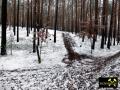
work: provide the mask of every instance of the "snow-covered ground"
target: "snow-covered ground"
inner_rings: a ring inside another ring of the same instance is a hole
[[[74,48],[75,51],[81,54],[85,54],[94,56],[99,57],[107,57],[115,54],[120,51],[120,43],[118,46],[117,43],[114,47],[112,44],[110,51],[108,48],[107,50],[107,45],[105,45],[104,49],[102,49],[100,48],[101,42],[101,38],[99,35],[97,38],[97,42],[95,44],[95,50],[92,50],[92,55],[91,52],[91,40],[86,37],[85,36],[85,40],[86,41],[82,42],[82,38],[79,38],[79,36],[77,36],[74,34],[70,34],[75,41],[76,42],[76,46]]]
[[[32,40],[33,36],[32,31],[29,37],[26,36],[26,28],[20,28],[20,42],[16,43],[16,36],[14,37],[13,48],[13,52],[11,56],[10,45],[10,37],[11,31],[7,29],[7,56],[0,56],[0,90],[98,90],[98,82],[98,78],[102,76],[117,76],[119,80],[120,78],[120,57],[119,57],[100,70],[100,72],[97,72],[93,70],[97,67],[94,63],[96,61],[89,59],[84,59],[80,61],[76,61],[70,66],[67,65],[62,62],[63,59],[67,53],[67,52],[64,46],[62,35],[63,32],[59,31],[57,31],[57,42],[58,43],[54,44],[53,39],[53,30],[49,30],[49,37],[47,41],[47,43],[43,43],[42,51],[42,55],[41,56],[42,60],[41,64],[38,64],[37,55],[36,53],[32,53]],[[72,36],[76,43],[76,47],[74,47],[75,51],[81,54],[86,54],[91,55],[90,44],[90,42],[86,37],[85,42],[81,43],[81,38],[77,37],[73,34],[69,34]],[[120,51],[120,45],[111,47],[111,50],[106,49],[102,50],[98,47],[100,47],[100,37],[98,37],[98,41],[96,44],[96,48],[93,52],[92,56],[101,56],[106,57],[114,54],[119,51]],[[117,89],[115,90],[120,90],[120,81]],[[114,90],[112,89],[99,89],[100,90]],[[82,45],[82,47],[79,46]],[[1,34],[1,29],[0,32]],[[1,42],[1,37],[0,40]]]
[[[53,66],[57,64],[61,65],[65,65],[65,64],[61,62],[63,58],[67,53],[65,48],[64,45],[62,38],[62,34],[61,33],[63,32],[57,31],[57,43],[54,43],[53,40],[53,32],[54,32],[53,30],[49,30],[49,39],[48,37],[47,42],[43,43],[41,59],[42,59],[42,63],[40,64],[39,65],[37,59],[37,55],[36,53],[32,53],[32,49],[33,47],[32,43],[33,39],[32,38],[33,36],[32,31],[29,37],[26,36],[26,28],[20,28],[20,41],[18,42],[16,42],[16,35],[15,37],[12,35],[14,38],[13,47],[12,45],[13,49],[12,54],[11,56],[11,48],[10,50],[11,46],[10,39],[11,39],[10,34],[12,31],[7,30],[7,56],[2,57],[1,55],[0,58],[0,70],[3,69],[11,70],[16,69],[28,68],[39,67],[39,66],[42,67],[46,67]]]

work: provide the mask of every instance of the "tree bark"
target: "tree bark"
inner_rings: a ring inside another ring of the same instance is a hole
[[[37,52],[36,51],[36,0],[34,0],[34,22],[33,20],[34,24],[34,28],[33,37],[33,53]]]
[[[27,36],[29,36],[29,31],[30,33],[29,26],[30,26],[29,23],[30,19],[29,21],[29,0],[27,0]]]
[[[2,32],[1,35],[2,33],[1,38],[1,55],[6,55],[7,54],[6,49],[6,31],[7,17],[7,0],[2,0],[2,14],[1,12],[2,16],[1,14],[2,18],[1,17],[2,21]]]
[[[112,2],[112,9],[111,16],[110,25],[108,38],[107,48],[110,49],[112,37],[113,25],[113,17],[114,13],[113,15],[114,9],[114,0]]]
[[[58,0],[56,0],[56,7],[55,14],[55,18],[54,31],[54,43],[56,43],[56,32],[57,28],[58,16]]]
[[[17,42],[19,42],[19,11],[20,1],[18,0],[17,11]]]
[[[117,40],[117,44],[119,44],[120,40],[120,0],[118,0],[118,8],[119,6],[118,15],[118,31]]]
[[[14,0],[14,14],[13,12],[14,16],[14,23],[13,27],[14,35],[16,35],[16,0]]]
[[[98,27],[97,29],[98,21],[98,0],[95,0],[95,24],[93,37],[93,42],[92,49],[95,49],[95,44],[97,37],[97,33]]]

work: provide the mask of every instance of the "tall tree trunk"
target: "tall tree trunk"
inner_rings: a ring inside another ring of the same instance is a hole
[[[62,0],[62,28],[63,32],[65,28],[64,26],[64,22],[65,10],[65,0]]]
[[[113,44],[115,47],[116,35],[116,31],[117,27],[116,29],[117,25],[117,0],[115,1],[114,10],[114,16],[113,27],[114,31],[113,29],[113,37],[114,41],[113,39]]]
[[[13,27],[14,35],[16,35],[16,0],[14,0],[14,14],[13,12],[14,16],[14,23]]]
[[[108,38],[107,48],[110,49],[112,36],[113,23],[113,17],[114,13],[113,15],[114,9],[114,0],[112,2],[112,9],[111,16],[110,25]]]
[[[1,38],[1,55],[6,55],[7,54],[6,49],[6,29],[7,25],[6,27],[7,21],[7,0],[2,0],[2,14],[1,12],[2,19],[1,17],[2,21],[2,31],[1,35],[2,33]]]
[[[102,34],[101,45],[101,49],[105,48],[104,47],[104,44],[107,32],[107,16],[106,11],[107,13],[106,7],[107,9],[107,2],[109,1],[105,0],[103,2],[103,6],[102,19],[102,26],[103,24],[104,28],[102,28]]]
[[[47,23],[46,34],[46,38],[48,38],[48,30],[50,23],[50,16],[51,4],[51,0],[49,0],[48,10],[47,19]]]
[[[108,34],[107,36],[108,26],[108,0],[105,0],[105,27],[104,25],[105,29],[104,42],[104,44],[107,44],[107,40]]]
[[[54,43],[56,43],[56,32],[57,28],[58,16],[58,0],[56,0],[56,7],[55,14],[55,18],[54,31]]]
[[[83,25],[81,29],[83,31],[82,42],[84,42],[85,36],[85,27],[84,29],[85,21],[85,4],[86,0],[82,0],[82,8],[81,6],[82,10],[81,13],[82,11],[81,15],[82,13],[82,23]]]
[[[75,19],[75,33],[79,32],[78,31],[78,25],[76,24],[78,24],[77,20],[78,22],[78,12],[77,14],[78,8],[78,2],[79,1],[75,0],[75,16],[76,14]]]
[[[25,23],[24,18],[24,0],[23,0],[23,4],[22,9],[23,9],[22,14],[22,29],[24,26],[24,21]]]
[[[41,0],[41,6],[40,4],[41,8],[40,19],[40,28],[43,28],[43,6],[44,2],[45,1]]]
[[[92,49],[95,49],[95,43],[97,38],[97,34],[98,26],[97,28],[98,22],[98,0],[95,0],[95,24],[93,37],[93,42]]]
[[[33,24],[33,1],[31,0],[31,30],[32,32]]]
[[[73,12],[74,14],[74,7],[73,9],[74,4],[73,3],[75,1],[72,0],[72,10],[71,21],[71,30],[73,34],[74,30],[73,31],[74,28],[74,24],[73,26],[74,17],[73,19],[74,15]]]
[[[37,52],[36,51],[36,0],[34,0],[34,19],[33,24],[34,22],[34,27],[33,40],[33,53]]]
[[[90,0],[90,16],[89,29],[89,33],[91,37],[92,31],[92,22],[91,24],[92,20],[92,1]]]
[[[19,5],[20,7],[19,3],[20,5],[20,0],[18,0],[17,11],[17,42],[19,42]]]
[[[119,44],[120,40],[120,0],[118,0],[118,8],[119,6],[118,13],[118,31],[117,40],[117,44]]]
[[[40,17],[39,19],[40,13],[40,1],[38,0],[37,3],[37,32],[39,32],[40,26]],[[39,45],[39,36],[38,38],[37,45]]]
[[[27,0],[27,36],[29,36],[29,31],[30,33],[29,26],[30,26],[29,23],[30,19],[29,21],[29,0]]]

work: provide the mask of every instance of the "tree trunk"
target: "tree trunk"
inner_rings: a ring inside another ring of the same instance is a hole
[[[57,27],[58,15],[58,0],[56,0],[56,7],[55,14],[55,18],[54,31],[54,43],[56,43],[56,33]]]
[[[30,33],[29,28],[30,25],[29,24],[30,19],[29,21],[29,0],[27,0],[27,36],[29,36],[29,31]]]
[[[114,13],[113,15],[114,9],[114,0],[112,2],[112,9],[111,16],[110,25],[108,38],[107,48],[110,49],[112,36],[113,23],[113,17]]]
[[[62,28],[63,32],[65,28],[64,26],[64,22],[65,10],[65,0],[62,0]]]
[[[40,28],[40,17],[39,19],[40,13],[40,1],[38,0],[37,3],[37,32],[39,32]],[[39,37],[36,38],[38,38],[37,41],[37,45],[39,45]]]
[[[2,33],[1,38],[1,55],[6,55],[7,54],[6,49],[6,31],[7,17],[7,0],[2,0],[2,14],[1,12],[2,16],[1,14],[2,18],[1,17],[2,21],[2,32],[1,35]]]
[[[33,1],[31,0],[31,30],[32,32],[33,24]]]
[[[106,8],[107,4],[107,0],[104,0],[103,2],[103,6],[102,19],[102,26],[103,24],[104,28],[102,28],[102,34],[101,45],[101,49],[104,49],[104,44],[106,35],[105,35],[107,30],[105,29],[108,29],[104,27],[107,27],[107,21],[106,10],[107,6]]]
[[[107,36],[108,26],[108,6],[109,8],[108,4],[108,0],[105,0],[105,31],[104,40],[104,44],[107,44],[107,40],[108,34]]]
[[[78,22],[78,12],[77,14],[78,8],[78,2],[79,1],[75,0],[75,16],[76,14],[75,19],[75,33],[79,32],[78,31],[78,25],[76,24],[78,24],[77,20]]]
[[[38,46],[37,44],[36,48],[37,50],[38,62],[41,63],[41,59]]]
[[[71,30],[73,34],[74,30],[73,31],[74,28],[74,24],[73,26],[74,17],[73,19],[74,15],[73,12],[74,14],[74,7],[73,9],[74,3],[73,5],[73,0],[72,1],[72,9],[71,22]]]
[[[43,28],[43,4],[44,4],[43,0],[41,0],[41,7],[40,20],[40,28]]]
[[[98,0],[95,0],[95,24],[93,37],[93,42],[92,49],[95,49],[95,44],[97,37],[97,33],[98,27],[97,29],[98,21]]]
[[[23,4],[22,9],[23,9],[22,14],[22,29],[24,26],[24,0],[23,0]]]
[[[118,11],[118,31],[117,40],[117,44],[119,44],[120,40],[120,1],[118,1],[119,5],[118,3],[119,10]]]
[[[34,22],[33,20],[34,24],[34,28],[33,39],[33,53],[37,52],[36,51],[36,0],[34,2]]]
[[[51,0],[49,0],[48,10],[47,19],[47,23],[46,28],[47,26],[46,31],[46,38],[48,38],[48,30],[50,23],[50,16],[51,4]]]
[[[14,0],[14,14],[13,12],[14,16],[14,23],[13,27],[14,35],[16,35],[16,0]]]
[[[114,24],[113,29],[114,29],[113,32],[113,37],[114,41],[113,39],[113,44],[115,47],[116,35],[116,31],[117,27],[116,29],[117,25],[117,0],[115,1],[114,12],[114,20],[113,24],[114,22],[113,26]]]
[[[19,6],[20,2],[19,0],[18,0],[17,11],[17,42],[19,42],[19,8],[20,4]]]

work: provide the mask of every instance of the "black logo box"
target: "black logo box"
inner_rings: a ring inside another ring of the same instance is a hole
[[[100,77],[99,80],[99,88],[117,88],[118,86],[118,78],[116,77]]]

